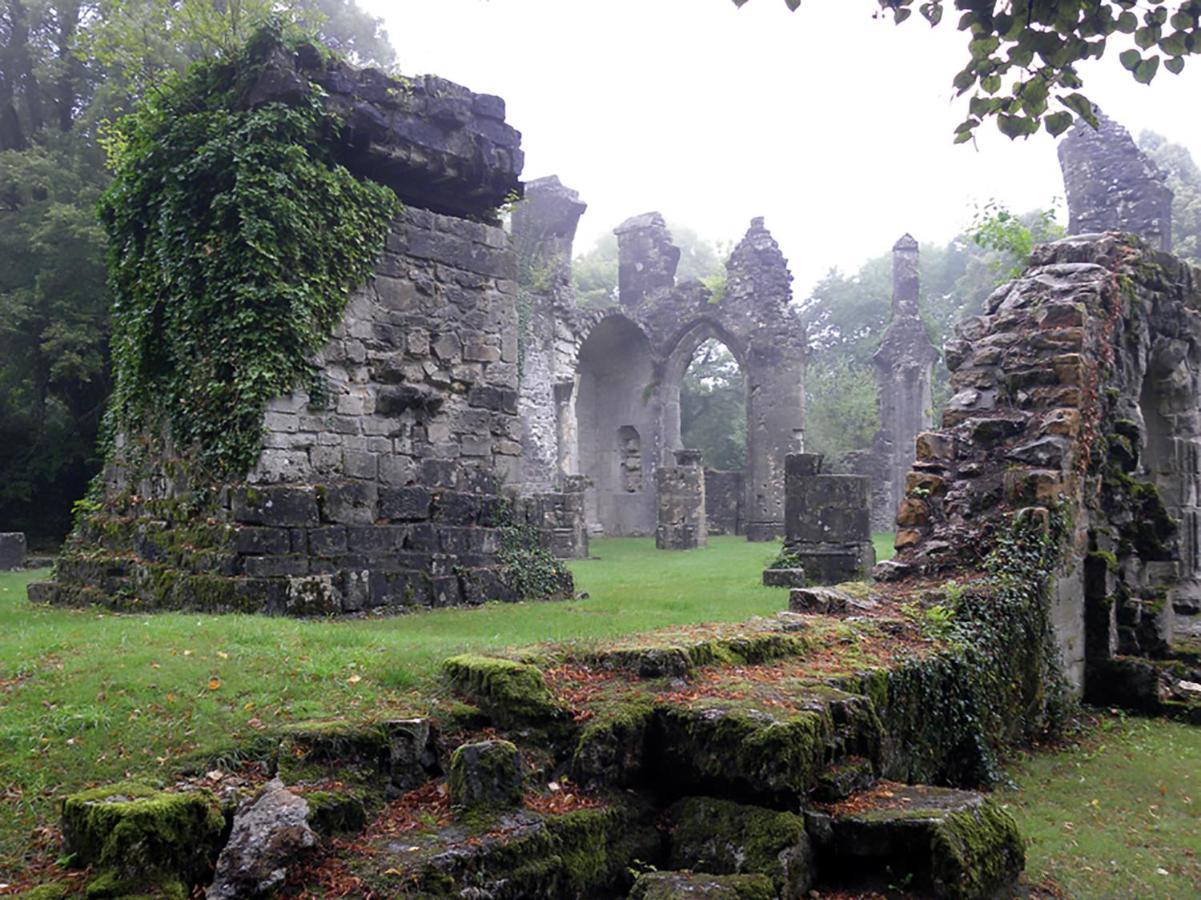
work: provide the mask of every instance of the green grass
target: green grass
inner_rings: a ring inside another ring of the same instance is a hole
[[[1195,898],[1201,891],[1201,729],[1171,722],[1108,715],[1098,718],[1086,734],[1068,750],[1034,754],[1012,765],[1008,772],[1018,789],[1000,793],[1028,838],[1027,873],[1032,884],[1049,878],[1073,898]]]
[[[894,546],[895,532],[878,532],[872,534],[872,541],[874,546],[876,561],[879,562],[891,559],[895,553]]]
[[[586,600],[558,603],[499,605],[369,620],[313,622],[251,616],[135,615],[31,607],[25,599],[25,583],[46,573],[0,574],[0,883],[13,878],[36,825],[54,823],[54,798],[85,785],[130,776],[153,779],[190,754],[226,749],[284,721],[326,715],[370,716],[425,709],[437,663],[454,652],[496,650],[547,641],[590,641],[679,623],[742,619],[783,609],[787,592],[760,586],[761,568],[778,553],[778,546],[718,536],[703,551],[657,552],[649,539],[595,540],[595,559],[571,564]],[[1020,789],[1001,795],[1031,840],[1027,858],[1031,882],[1050,877],[1075,897],[1194,897],[1201,882],[1201,730],[1171,723],[1106,716],[1079,740],[1077,752],[1038,753],[1016,762],[1008,771]]]
[[[52,816],[53,797],[88,783],[168,771],[182,756],[232,747],[283,721],[330,715],[370,716],[425,708],[423,697],[442,658],[467,650],[495,650],[540,642],[598,639],[681,623],[742,619],[785,609],[787,592],[760,585],[761,570],[779,551],[778,544],[749,543],[737,537],[715,537],[705,550],[658,553],[649,539],[614,539],[593,541],[594,560],[573,563],[578,588],[590,598],[573,602],[501,604],[353,621],[302,621],[246,615],[210,616],[194,614],[117,615],[96,610],[67,610],[30,607],[24,584],[47,573],[0,574],[0,787],[0,875],[14,867],[34,825]]]

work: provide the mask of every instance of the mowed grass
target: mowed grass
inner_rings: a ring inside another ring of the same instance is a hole
[[[1008,767],[1017,791],[1000,791],[999,798],[1008,805],[1027,839],[1027,875],[1032,884],[1048,878],[1072,898],[1181,898],[1201,896],[1201,728],[1171,722],[1103,714],[1070,749],[1033,754]]]
[[[29,605],[24,585],[48,573],[0,574],[0,881],[19,868],[33,828],[54,820],[54,798],[84,785],[127,777],[166,777],[186,757],[234,748],[281,723],[311,717],[345,716],[366,718],[425,710],[440,660],[466,650],[489,651],[550,641],[588,641],[681,623],[742,619],[786,609],[787,592],[761,586],[761,570],[780,551],[777,543],[749,543],[737,537],[715,537],[707,548],[683,552],[657,552],[651,539],[594,540],[594,559],[571,564],[585,599],[567,602],[500,604],[349,621],[306,621],[243,615],[213,616],[192,614],[118,615],[103,611],[48,609]]]
[[[872,534],[872,541],[874,546],[876,562],[880,562],[890,559],[895,555],[894,543],[895,539],[895,532],[878,532]]]

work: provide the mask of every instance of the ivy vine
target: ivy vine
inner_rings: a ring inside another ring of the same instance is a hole
[[[115,179],[101,200],[101,217],[109,236],[115,390],[110,409],[109,430],[154,433],[165,423],[179,448],[196,453],[201,467],[215,477],[244,475],[259,459],[263,410],[271,398],[316,379],[312,358],[340,323],[350,289],[369,277],[400,203],[387,187],[358,179],[332,159],[328,139],[341,125],[324,109],[318,87],[292,104],[272,103],[249,109],[245,89],[288,42],[277,26],[266,26],[232,59],[201,62],[151,95],[119,125],[112,146]]]

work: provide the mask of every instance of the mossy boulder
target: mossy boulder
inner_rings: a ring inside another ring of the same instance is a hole
[[[638,877],[629,896],[630,900],[776,900],[778,895],[770,878],[762,875],[717,875],[672,871],[668,872],[649,872]]]
[[[185,887],[208,880],[226,824],[217,799],[207,791],[179,793],[162,792],[138,783],[128,782],[93,789],[67,797],[62,804],[63,850],[76,866],[93,866],[99,875],[88,891],[90,896],[126,896],[134,889],[141,894],[157,884],[163,892],[187,894]]]
[[[990,798],[976,792],[925,786],[883,784],[853,799],[844,812],[837,811],[829,817],[810,815],[810,831],[818,844],[824,869],[855,882],[869,872],[883,876],[893,883],[899,880],[932,896],[970,900],[993,897],[1013,887],[1024,867],[1024,843],[1013,817]]]
[[[304,721],[286,726],[280,731],[276,763],[277,772],[286,783],[296,784],[334,779],[359,783],[385,781],[402,790],[408,790],[419,786],[440,773],[435,733],[428,719],[414,718],[367,723],[333,720]]]
[[[648,699],[615,704],[602,710],[581,729],[573,754],[571,765],[572,778],[578,783],[586,785],[604,785],[612,787],[630,787],[641,781],[646,763],[647,739],[654,719],[654,706]]]
[[[521,805],[524,793],[523,782],[522,757],[516,746],[510,742],[501,740],[488,740],[464,744],[457,748],[451,756],[448,784],[450,800],[453,806],[463,809],[501,810]]]
[[[453,657],[443,661],[442,670],[451,688],[482,709],[490,718],[503,727],[518,727],[534,724],[546,724],[565,717],[565,712],[556,702],[546,684],[541,671],[536,666],[511,660],[467,654]]]
[[[776,895],[784,897],[801,897],[808,891],[814,881],[814,854],[804,819],[797,815],[729,801],[705,797],[692,797],[680,801],[671,808],[667,817],[671,823],[670,864],[672,868],[722,875],[757,874],[770,878]]]

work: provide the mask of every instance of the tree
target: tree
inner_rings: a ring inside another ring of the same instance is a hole
[[[1201,263],[1201,172],[1187,148],[1150,131],[1143,131],[1139,138],[1138,144],[1156,163],[1166,175],[1168,185],[1173,190],[1172,215],[1173,253]]]
[[[684,447],[703,450],[705,467],[726,470],[743,470],[747,465],[746,396],[745,380],[734,357],[726,347],[715,339],[709,339],[698,348],[681,384],[681,436]]]
[[[96,216],[96,201],[108,181],[102,144],[112,132],[107,125],[129,110],[134,100],[171,72],[183,70],[191,59],[223,54],[269,13],[314,29],[325,42],[357,62],[389,66],[395,57],[378,22],[348,0],[305,0],[284,5],[263,0],[0,0],[0,260],[0,450],[0,526],[28,531],[35,540],[59,538],[69,528],[71,503],[81,496],[100,462],[96,447],[100,413],[109,390],[107,294],[103,237]]]
[[[957,29],[968,34],[968,61],[951,82],[959,95],[971,92],[968,117],[955,130],[957,143],[970,140],[980,123],[991,118],[1002,133],[1011,138],[1033,135],[1041,125],[1053,136],[1065,132],[1078,117],[1096,126],[1092,102],[1080,91],[1084,83],[1076,68],[1079,62],[1103,57],[1112,40],[1124,46],[1117,55],[1119,63],[1138,83],[1149,84],[1162,67],[1174,74],[1183,70],[1187,56],[1201,51],[1201,0],[955,0],[878,0],[877,16],[891,13],[898,24],[910,18],[915,9],[933,26],[939,25],[948,9],[958,11]],[[784,0],[790,10],[798,10],[801,0]],[[739,7],[748,0],[732,0]]]

